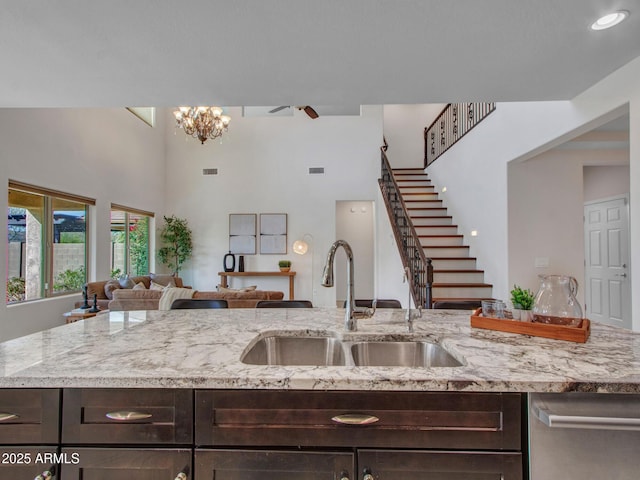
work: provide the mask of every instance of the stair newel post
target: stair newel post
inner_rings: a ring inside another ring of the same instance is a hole
[[[429,309],[433,308],[432,293],[433,275],[433,267],[431,258],[426,258],[426,267],[425,302],[426,303],[425,308]]]

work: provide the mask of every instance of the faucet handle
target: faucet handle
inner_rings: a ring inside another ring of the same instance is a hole
[[[375,312],[377,307],[377,299],[374,298],[372,301],[371,312],[372,316]]]
[[[416,307],[417,312],[416,314],[416,318],[421,318],[422,316],[422,312],[423,308],[422,305],[418,305],[417,309]]]

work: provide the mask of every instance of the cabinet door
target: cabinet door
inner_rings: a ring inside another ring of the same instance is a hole
[[[60,465],[60,480],[122,480],[126,479],[145,480],[174,479],[182,472],[186,474],[186,479],[191,479],[191,450],[183,449],[134,449],[112,448],[62,448],[62,454],[66,454],[66,461]]]
[[[217,479],[234,480],[354,480],[354,457],[352,453],[345,452],[275,451],[230,450],[218,449],[214,450],[204,449],[197,449],[194,456],[195,476],[196,480],[212,480]]]
[[[56,473],[56,465],[59,459],[57,455],[57,449],[54,447],[33,447],[0,446],[0,479],[32,479],[46,472]]]
[[[58,430],[60,411],[60,389],[3,389],[0,392],[0,444],[26,444],[35,445],[58,444]]]
[[[358,466],[361,477],[367,480],[393,480],[407,478],[414,480],[522,480],[523,476],[522,457],[520,453],[453,451],[425,451],[360,450],[358,454]],[[370,473],[371,477],[366,477],[366,473]]]
[[[64,389],[63,397],[62,444],[168,444],[179,445],[192,443],[193,433],[193,391],[186,389]]]

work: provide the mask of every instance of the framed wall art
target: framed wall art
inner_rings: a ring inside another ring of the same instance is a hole
[[[282,213],[280,214],[260,214],[260,254],[287,254],[287,214]]]
[[[257,214],[229,214],[229,249],[231,253],[245,255],[255,255],[256,254]]]

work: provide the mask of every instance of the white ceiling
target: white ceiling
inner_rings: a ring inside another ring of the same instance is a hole
[[[257,105],[315,105],[421,103],[482,100],[505,101],[570,99],[640,54],[640,1],[636,0],[157,0],[110,0],[101,2],[82,0],[0,0],[0,106],[173,106],[186,104]],[[631,16],[617,28],[599,32],[590,31],[589,25],[602,14],[621,8],[631,11]]]

